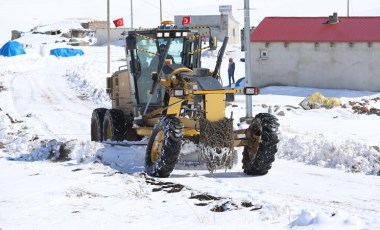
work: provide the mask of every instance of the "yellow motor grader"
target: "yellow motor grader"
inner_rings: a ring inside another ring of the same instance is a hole
[[[148,138],[145,159],[145,170],[148,175],[159,177],[168,177],[178,163],[182,150],[186,147],[186,143],[194,143],[198,148],[198,160],[204,162],[210,171],[221,168],[231,168],[237,160],[235,147],[244,146],[242,163],[244,172],[249,175],[265,175],[271,167],[277,151],[279,125],[275,116],[265,113],[261,113],[250,119],[249,127],[245,129],[234,129],[232,114],[226,118],[226,103],[228,95],[240,94],[255,95],[259,94],[259,89],[255,87],[247,87],[243,89],[224,89],[221,83],[219,73],[221,61],[228,41],[227,36],[220,49],[214,71],[201,67],[201,52],[204,48],[205,36],[209,37],[209,45],[207,49],[216,50],[216,43],[208,27],[187,28],[189,27],[178,28],[164,23],[158,28],[129,31],[125,39],[127,65],[115,72],[111,77],[107,78],[107,90],[112,101],[112,109],[98,108],[93,110],[91,121],[91,141],[133,142]],[[206,32],[200,32],[206,28]]]

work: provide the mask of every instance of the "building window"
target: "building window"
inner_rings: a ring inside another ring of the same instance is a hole
[[[233,36],[233,37],[237,36],[235,34],[235,30],[234,28],[232,32]]]

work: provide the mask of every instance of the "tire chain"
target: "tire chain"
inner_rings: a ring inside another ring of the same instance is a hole
[[[222,168],[228,169],[232,168],[234,160],[233,135],[233,119],[223,118],[221,121],[211,122],[204,118],[201,118],[199,122],[200,124],[200,139],[199,146],[201,150],[201,156],[206,162],[209,171],[212,173],[217,169]]]

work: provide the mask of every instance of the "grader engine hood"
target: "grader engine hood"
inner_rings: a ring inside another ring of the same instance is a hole
[[[194,82],[198,85],[198,89],[201,90],[223,90],[223,87],[218,80],[212,77],[207,73],[209,73],[209,69],[203,68],[196,68],[190,73],[182,73],[180,76],[181,80]]]

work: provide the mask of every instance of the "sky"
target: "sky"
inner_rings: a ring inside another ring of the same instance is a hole
[[[38,25],[50,23],[56,20],[60,20],[64,18],[87,18],[101,20],[107,20],[107,0],[84,0],[80,1],[72,0],[37,0],[33,1],[25,0],[2,0],[0,3],[0,23],[2,30],[0,34],[0,45],[10,39],[11,34],[11,30],[27,31]],[[264,17],[271,16],[328,16],[335,12],[342,16],[347,16],[347,0],[264,0],[250,1],[250,22],[251,26],[257,25]],[[164,20],[174,20],[174,15],[215,15],[219,14],[219,5],[232,5],[233,15],[240,23],[244,28],[244,0],[207,0],[209,1],[197,0],[188,1],[182,0],[162,0],[162,14]],[[158,25],[160,20],[160,7],[159,0],[140,0],[138,1],[133,1],[133,22],[134,27],[154,27]],[[380,16],[380,1],[376,0],[350,0],[350,16]],[[118,18],[123,17],[127,27],[131,26],[131,2],[123,0],[110,0],[110,21]],[[70,10],[61,10],[66,8],[70,6]]]
[[[268,174],[260,177],[247,176],[242,170],[242,148],[237,148],[238,161],[231,170],[217,170],[212,176],[206,169],[177,167],[168,179],[146,178],[144,174],[145,140],[130,146],[118,146],[113,143],[98,143],[90,141],[90,122],[92,110],[99,107],[110,108],[110,101],[106,92],[107,47],[101,46],[74,47],[84,50],[85,55],[68,58],[59,58],[49,55],[49,49],[71,47],[54,41],[62,39],[59,35],[26,34],[19,42],[30,45],[26,49],[26,54],[13,57],[0,57],[0,230],[47,229],[152,229],[158,226],[163,229],[216,229],[220,230],[241,229],[321,230],[332,229],[358,230],[367,229],[380,229],[380,182],[379,178],[380,164],[378,129],[380,122],[380,116],[354,113],[350,102],[362,103],[368,101],[368,107],[380,109],[379,92],[275,86],[261,88],[261,94],[253,97],[253,114],[272,112],[280,121],[280,141],[276,158]],[[19,1],[19,19],[10,11],[5,11],[4,5],[14,1],[2,0],[0,4],[1,18],[14,18],[6,24],[13,28],[21,28],[28,23],[35,26],[35,21],[48,23],[51,18],[55,19],[55,26],[62,28],[78,24],[60,17],[61,11],[73,13],[81,7],[82,2],[67,1],[59,6],[60,12],[46,10],[54,4],[47,1]],[[327,109],[302,110],[299,103],[316,90],[326,96],[339,98],[344,106]],[[227,79],[227,59],[233,57],[236,63],[236,80],[244,76],[244,63],[238,60],[244,56],[238,45],[227,46],[220,73],[225,86]],[[239,118],[245,116],[245,96],[237,94],[235,100],[226,106],[226,116],[234,115],[234,128],[238,128]],[[111,72],[115,71],[124,64],[125,50],[114,42],[111,48]],[[210,52],[206,50],[202,58],[203,67],[214,69],[217,52]],[[66,149],[65,160],[57,162],[52,153],[58,153],[61,147]],[[172,187],[184,187],[180,192],[168,193]],[[198,197],[216,197],[220,200],[202,200]],[[46,52],[41,52],[41,44],[46,42]],[[225,212],[213,212],[216,206]],[[26,18],[29,14],[33,14],[36,20]],[[187,144],[184,151],[195,147]],[[40,14],[42,8],[48,13]]]

